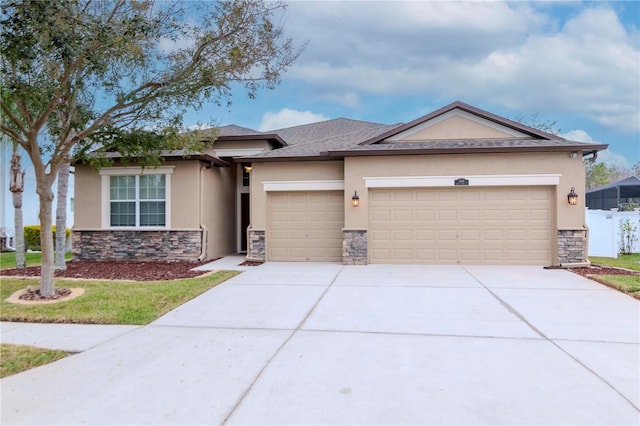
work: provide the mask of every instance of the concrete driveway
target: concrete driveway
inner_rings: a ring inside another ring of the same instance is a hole
[[[313,263],[268,263],[251,269],[184,305],[146,327],[124,329],[114,338],[64,360],[2,380],[2,424],[638,424],[640,420],[640,303],[630,297],[563,270],[545,270],[539,267],[342,265]]]

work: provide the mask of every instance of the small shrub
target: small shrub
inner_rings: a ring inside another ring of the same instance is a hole
[[[636,234],[637,228],[631,219],[623,220],[621,219],[619,223],[620,237],[620,245],[619,250],[620,254],[631,254],[638,239]]]
[[[24,227],[25,249],[37,250],[41,250],[40,231],[40,225],[30,225]],[[52,225],[52,232],[53,238],[55,241],[56,233],[56,226]],[[71,229],[66,227],[65,234],[67,238],[71,235]]]

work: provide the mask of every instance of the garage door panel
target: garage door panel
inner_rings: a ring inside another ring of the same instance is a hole
[[[487,209],[482,211],[482,220],[485,221],[491,221],[502,222],[504,219],[504,211],[500,210]]]
[[[447,210],[441,210],[437,211],[437,217],[439,222],[457,222],[458,218],[457,217],[458,210],[449,209],[445,209]]]
[[[344,197],[341,191],[310,191],[308,192],[277,192],[269,193],[268,201],[269,211],[267,229],[267,252],[268,260],[277,261],[342,261],[342,229],[344,225]]]
[[[549,221],[551,212],[547,209],[534,209],[529,212],[530,214],[530,219],[533,220],[541,221],[545,222]]]
[[[459,220],[462,221],[477,221],[481,219],[481,212],[478,210],[469,210],[467,211],[460,211],[459,214]]]
[[[427,261],[431,262],[434,260],[435,250],[431,249],[416,249],[415,252],[415,259],[419,261]]]
[[[463,230],[459,231],[459,236],[460,240],[461,240],[468,244],[468,243],[477,242],[481,240],[481,230]]]
[[[415,213],[415,217],[417,221],[433,222],[435,219],[435,212],[432,210],[417,210]]]
[[[456,190],[441,190],[437,192],[437,197],[436,197],[439,202],[456,202],[457,200],[457,195],[455,191]]]
[[[415,237],[416,241],[427,241],[431,242],[434,238],[435,234],[434,230],[430,229],[431,230],[425,230],[419,229],[415,231]]]
[[[426,202],[430,203],[434,201],[434,195],[433,191],[417,190],[415,192],[415,201],[418,202]]]
[[[437,263],[546,264],[551,263],[552,229],[552,190],[547,187],[493,187],[489,188],[465,187],[458,188],[372,189],[369,194],[370,211],[369,244],[370,262],[375,263]]]

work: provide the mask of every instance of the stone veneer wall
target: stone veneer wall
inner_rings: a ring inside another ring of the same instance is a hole
[[[266,260],[265,237],[265,230],[255,230],[249,229],[248,240],[247,260],[250,261],[264,262]]]
[[[366,265],[368,262],[367,237],[367,230],[353,230],[343,229],[343,264],[348,265]]]
[[[140,230],[130,230],[124,231],[115,230],[83,231],[73,230],[73,258],[78,260],[101,261],[116,261],[120,260],[135,261],[197,261],[202,249],[202,230],[184,231],[156,230],[152,231]]]
[[[586,245],[587,243],[586,229],[566,229],[564,230],[558,230],[558,260],[560,264],[584,263],[589,262],[586,255],[587,251]]]

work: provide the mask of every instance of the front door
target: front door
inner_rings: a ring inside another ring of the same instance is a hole
[[[241,193],[240,204],[240,221],[241,225],[240,230],[240,246],[241,252],[247,252],[247,229],[250,224],[250,193]]]

